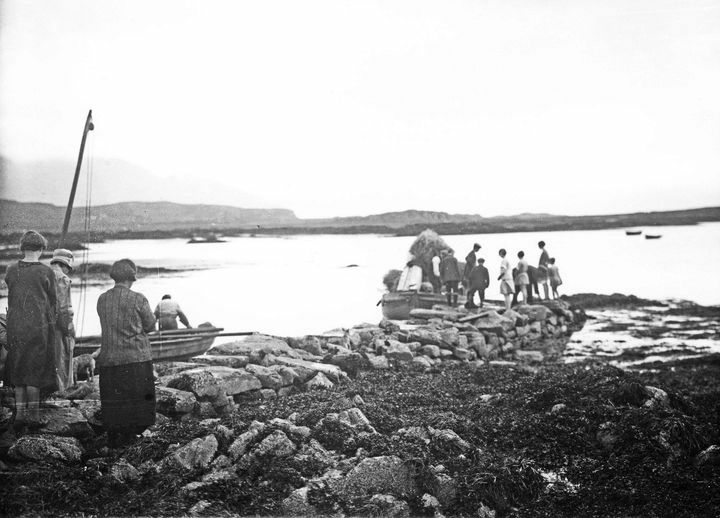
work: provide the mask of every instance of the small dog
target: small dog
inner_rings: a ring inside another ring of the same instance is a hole
[[[95,359],[94,355],[88,354],[83,354],[73,358],[73,366],[75,382],[79,381],[79,375],[82,374],[86,380],[92,382],[94,377],[95,365]]]

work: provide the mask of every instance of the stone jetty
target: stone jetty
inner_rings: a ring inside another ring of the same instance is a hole
[[[222,480],[237,478],[239,468],[267,458],[299,458],[328,466],[325,475],[292,492],[282,503],[284,514],[313,514],[313,508],[306,498],[311,486],[348,498],[368,497],[383,512],[404,514],[407,505],[400,497],[421,494],[411,468],[395,456],[347,459],[328,449],[317,439],[331,434],[351,437],[377,433],[362,410],[362,398],[349,399],[340,411],[325,415],[312,427],[296,425],[293,415],[265,422],[255,421],[239,436],[221,424],[219,418],[230,415],[247,401],[270,400],[298,392],[330,389],[356,376],[361,369],[391,369],[401,364],[425,372],[449,362],[478,366],[488,364],[507,366],[541,362],[558,358],[571,332],[582,327],[586,315],[562,301],[547,301],[542,304],[521,306],[506,312],[493,307],[472,311],[442,306],[412,312],[412,320],[405,322],[381,321],[378,325],[364,324],[324,335],[284,338],[266,335],[251,335],[236,341],[216,345],[205,354],[186,362],[164,362],[155,364],[158,424],[144,433],[151,437],[156,427],[174,421],[196,421],[207,428],[207,434],[180,445],[160,461],[135,466],[122,459],[107,467],[102,459],[87,459],[83,444],[104,433],[97,382],[82,382],[63,396],[50,398],[43,405],[43,427],[36,433],[16,437],[4,436],[3,453],[8,461],[17,464],[51,460],[70,465],[87,464],[94,469],[104,469],[117,482],[135,481],[151,472],[170,470],[199,473],[198,478],[182,489],[189,496]],[[398,436],[427,443],[444,444],[463,453],[470,446],[452,430],[429,426],[397,430]],[[438,466],[433,481],[434,493],[422,495],[428,506],[439,509],[455,498],[453,483]],[[9,422],[10,408],[3,406],[1,420]]]
[[[471,311],[439,305],[430,310],[412,310],[413,320],[401,323],[384,320],[377,325],[365,324],[332,333],[294,338],[282,338],[260,334],[217,345],[204,354],[186,362],[163,362],[155,364],[157,409],[162,419],[214,418],[231,413],[248,400],[267,400],[285,396],[299,391],[329,389],[356,375],[360,369],[388,369],[397,364],[406,364],[419,370],[428,370],[444,362],[510,365],[517,363],[537,363],[558,358],[572,332],[582,327],[585,317],[584,312],[561,301],[546,301],[542,304],[517,306],[514,310],[500,312],[494,308]],[[43,425],[35,439],[37,445],[27,446],[27,438],[9,449],[16,457],[34,459],[42,455],[71,460],[78,459],[77,444],[63,437],[83,439],[102,432],[98,384],[83,382],[60,398],[54,397],[44,402]],[[2,407],[1,420],[10,420],[10,408]]]

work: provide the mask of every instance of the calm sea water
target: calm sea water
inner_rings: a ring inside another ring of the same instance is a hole
[[[128,256],[142,266],[193,269],[176,275],[161,274],[141,278],[132,288],[147,296],[153,308],[165,292],[178,301],[193,325],[208,321],[229,331],[256,331],[288,336],[318,333],[363,322],[377,323],[381,318],[381,308],[376,306],[384,291],[381,279],[390,268],[402,268],[408,257],[408,249],[414,238],[371,235],[322,235],[314,236],[228,238],[226,243],[188,245],[184,239],[111,241],[91,246],[89,262],[109,262]],[[681,298],[707,305],[720,303],[720,222],[696,225],[648,228],[649,233],[663,235],[660,240],[647,240],[642,236],[625,236],[625,229],[448,236],[443,236],[461,260],[476,241],[483,245],[479,255],[485,258],[493,280],[488,293],[490,298],[499,298],[496,278],[499,266],[498,248],[506,248],[513,263],[519,250],[524,250],[530,263],[536,264],[539,257],[538,240],[545,240],[551,256],[556,258],[564,283],[560,293],[596,292],[607,293],[617,292],[655,299]],[[109,278],[107,285],[88,287],[83,313],[78,289],[73,293],[79,334],[99,334],[100,330],[95,308],[98,295],[111,286]],[[0,309],[5,307],[7,299],[0,299]]]

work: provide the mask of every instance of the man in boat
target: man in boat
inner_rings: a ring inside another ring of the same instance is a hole
[[[73,323],[73,309],[71,299],[71,280],[69,276],[73,269],[74,257],[72,251],[65,249],[56,249],[50,262],[56,281],[57,303],[58,317],[56,323],[56,331],[55,335],[56,373],[58,380],[58,390],[62,392],[74,384],[73,355],[75,340],[75,331]]]
[[[158,304],[155,309],[154,314],[158,321],[158,326],[159,330],[173,330],[178,329],[177,317],[184,324],[186,328],[190,328],[191,326],[186,316],[181,309],[178,303],[172,300],[170,295],[166,293]]]

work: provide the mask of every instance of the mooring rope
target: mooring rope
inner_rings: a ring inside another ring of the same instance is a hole
[[[87,293],[90,238],[90,229],[92,198],[92,184],[94,169],[94,159],[95,141],[94,136],[90,136],[90,152],[85,156],[86,174],[86,188],[85,197],[83,234],[85,241],[81,243],[84,247],[81,253],[83,264],[83,271],[81,274],[80,293],[80,297],[78,309],[79,319],[79,333],[75,333],[78,337],[83,335],[87,304]]]

